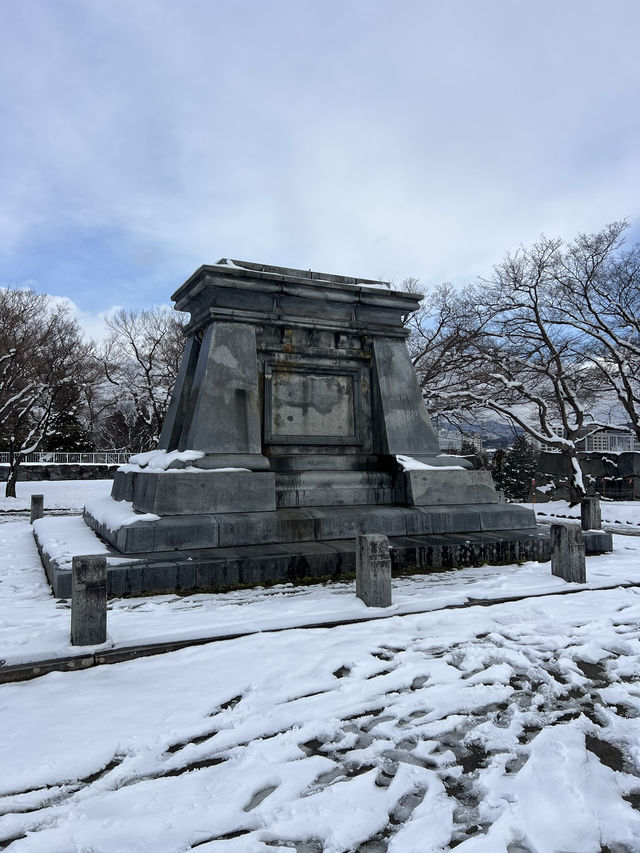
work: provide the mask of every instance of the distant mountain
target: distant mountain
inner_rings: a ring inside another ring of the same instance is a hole
[[[463,436],[476,437],[482,437],[483,448],[488,449],[508,448],[513,442],[516,436],[523,434],[523,430],[507,423],[492,420],[469,425],[465,425],[463,430],[460,430],[441,425],[438,427],[441,433],[449,432],[453,435],[459,435],[461,431]]]

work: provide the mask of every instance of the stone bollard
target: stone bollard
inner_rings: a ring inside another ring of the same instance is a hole
[[[97,645],[106,642],[107,608],[106,581],[106,556],[99,555],[73,557],[72,562],[71,638],[71,645]]]
[[[357,536],[356,563],[356,594],[368,607],[388,607],[392,604],[391,589],[391,563],[388,539],[385,535],[377,534],[363,534]]]
[[[30,509],[30,522],[32,525],[34,521],[44,517],[44,495],[40,494],[35,494],[31,496]]]
[[[552,574],[569,582],[586,583],[586,576],[585,551],[581,529],[578,525],[568,524],[551,524],[551,566]]]
[[[582,530],[601,530],[601,513],[599,496],[590,496],[581,499],[581,526]]]

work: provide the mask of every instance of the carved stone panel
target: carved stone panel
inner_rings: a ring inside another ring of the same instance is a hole
[[[358,371],[336,371],[319,368],[299,368],[283,367],[275,364],[265,369],[265,436],[267,443],[282,444],[358,444],[361,440],[361,409]]]

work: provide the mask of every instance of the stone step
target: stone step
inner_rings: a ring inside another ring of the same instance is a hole
[[[194,516],[169,516],[154,520],[141,520],[112,530],[102,521],[85,511],[84,520],[96,533],[122,553],[126,554],[214,547],[238,547],[265,544],[353,538],[359,533],[383,533],[388,536],[457,533],[471,534],[475,531],[499,531],[517,529],[535,529],[535,516],[532,510],[519,506],[507,504],[424,507],[390,506],[314,506],[302,508],[288,508],[265,512],[223,513]]]
[[[289,508],[315,506],[337,506],[387,505],[395,503],[396,491],[394,477],[390,473],[375,471],[339,471],[334,470],[293,473],[276,473],[276,504],[278,508]]]
[[[279,472],[344,471],[377,471],[389,464],[389,457],[358,452],[347,447],[342,449],[341,455],[331,454],[319,454],[299,453],[287,455],[275,455],[270,457],[270,470]]]
[[[203,549],[144,554],[107,564],[107,593],[109,597],[149,594],[221,591],[245,585],[269,582],[306,582],[313,578],[332,578],[339,580],[355,572],[356,538],[335,540]],[[421,535],[389,537],[393,572],[429,570],[532,560],[550,560],[549,529],[535,530],[526,529],[466,534]],[[56,596],[60,598],[70,597],[72,573],[52,564],[46,568]]]

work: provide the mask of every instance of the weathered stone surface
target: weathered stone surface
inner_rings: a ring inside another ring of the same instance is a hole
[[[623,452],[618,454],[595,451],[588,452],[578,452],[577,456],[582,470],[584,474],[595,478],[636,476],[640,476],[640,452]],[[538,464],[538,470],[544,477],[536,476],[536,480],[545,479],[544,475],[556,478],[567,477],[570,472],[566,458],[559,452],[542,451],[539,455]]]
[[[113,530],[98,521],[85,510],[84,522],[101,537],[122,553],[128,554],[169,551],[174,549],[218,547],[219,542],[217,521],[213,515],[165,516],[156,521],[141,521],[119,527]]]
[[[407,534],[422,533],[447,533],[536,529],[535,513],[527,508],[511,504],[478,504],[470,503],[465,505],[441,506],[427,506],[415,507],[413,513],[407,515]]]
[[[395,486],[392,474],[378,471],[345,471],[326,470],[276,474],[276,491],[278,507],[328,506],[385,505],[394,503],[395,495]]]
[[[302,439],[309,436],[350,437],[356,435],[354,378],[348,374],[317,374],[289,370],[272,370],[271,422],[269,426],[273,442],[277,442],[279,437]]]
[[[340,447],[333,453],[298,453],[286,456],[275,456],[271,458],[271,469],[278,473],[317,473],[328,474],[341,471],[377,471],[385,457],[375,455],[358,453],[349,447]]]
[[[315,577],[330,577],[338,579],[356,571],[356,538],[326,541],[262,544],[247,546],[182,550],[173,552],[142,554],[110,563],[107,572],[107,592],[109,597],[155,593],[182,592],[198,589],[223,589],[249,583],[262,583],[269,580],[295,581]],[[489,563],[512,563],[520,560],[550,560],[549,528],[535,530],[510,530],[488,533],[399,536],[390,539],[392,565],[394,571],[422,569],[426,571]],[[71,572],[49,560],[47,570],[55,596],[68,599],[71,595]],[[594,535],[608,536],[595,530]]]
[[[153,522],[154,532],[154,551],[167,551],[177,549],[203,548],[218,547],[219,543],[218,523],[212,515],[205,514],[195,515],[187,516],[164,516],[158,522]]]
[[[467,505],[459,507],[442,506],[432,507],[408,507],[406,513],[406,531],[408,535],[421,534],[431,534],[454,533],[481,530],[481,525],[479,505]]]
[[[362,534],[357,537],[356,568],[356,594],[368,607],[388,607],[392,604],[391,585],[391,563],[388,538],[380,534]]]
[[[611,475],[612,467],[610,463],[605,461],[601,456],[593,456],[589,454],[585,454],[579,458],[579,463],[583,474],[598,478]]]
[[[616,458],[617,461],[618,475],[622,477],[636,477],[640,476],[640,453],[636,451],[626,451],[618,454]]]
[[[135,596],[151,590],[159,592],[165,592],[170,591],[164,586],[165,578],[165,563],[158,560],[158,574],[152,570],[145,572],[145,564],[141,562],[120,566],[109,567],[108,576],[108,595],[120,597]],[[175,587],[170,590],[175,592]]]
[[[30,502],[30,524],[44,516],[44,494],[32,494]]]
[[[158,449],[172,449],[179,447],[181,435],[187,421],[193,385],[193,379],[201,349],[201,343],[193,336],[189,336],[186,341],[183,355],[167,412],[162,428],[158,443]]]
[[[107,610],[106,557],[100,556],[89,556],[73,557],[72,564],[71,615],[71,645],[97,645],[106,642]]]
[[[276,513],[236,513],[220,514],[215,517],[219,532],[219,542],[221,547],[230,547],[263,543],[292,542],[315,539],[314,516],[304,510],[280,510]]]
[[[475,470],[468,471],[419,469],[405,472],[407,504],[420,506],[468,504],[497,504],[498,499],[490,472]]]
[[[354,538],[360,533],[372,533],[382,530],[389,536],[406,534],[406,515],[401,507],[388,507],[342,507],[310,508],[309,511],[315,519],[315,539],[319,541],[325,540]]]
[[[504,503],[498,504],[482,504],[477,506],[480,516],[480,530],[489,532],[513,529],[536,529],[536,518],[534,510],[527,507]]]
[[[599,496],[587,496],[581,500],[581,527],[583,531],[592,530],[600,530],[602,525],[601,517],[600,500]]]
[[[180,449],[195,449],[214,454],[246,455],[245,466],[254,469],[267,469],[268,463],[261,453],[261,438],[259,400],[258,372],[255,354],[256,350],[255,327],[247,324],[218,322],[210,324],[205,330],[190,388],[185,381],[179,391],[183,394],[175,409],[175,416],[185,409],[184,421],[180,438]],[[189,393],[189,402],[184,401]],[[172,435],[178,430],[173,428]]]
[[[560,452],[542,451],[539,455],[538,464],[540,472],[550,475],[568,476],[569,470],[565,456]]]
[[[512,505],[485,505],[453,506],[452,507],[344,506],[280,509],[274,512],[228,513],[162,517],[159,521],[142,521],[110,531],[85,512],[85,522],[102,537],[123,553],[163,552],[174,549],[228,547],[266,543],[289,543],[353,538],[360,532],[375,532],[383,528],[388,535],[438,534],[445,533],[535,529],[533,512],[525,508]]]
[[[122,501],[133,502],[134,494],[134,472],[128,471],[123,471],[117,470],[114,477],[111,493],[112,498],[117,501]]]
[[[147,552],[156,550],[154,546],[155,532],[155,523],[142,521],[127,525],[118,529],[119,537],[117,541],[123,546],[123,550],[128,553]]]
[[[181,515],[232,512],[269,511],[275,510],[275,475],[270,472],[214,471],[210,472],[178,471],[174,473],[143,471],[135,475],[133,503],[134,510],[162,515]]]
[[[612,552],[613,550],[613,538],[612,534],[601,530],[583,530],[582,534],[585,551],[587,556],[595,555]]]
[[[570,524],[551,524],[551,566],[552,574],[569,582],[586,583],[586,572],[585,551],[581,529],[578,525]]]
[[[437,456],[440,452],[437,438],[430,421],[404,341],[396,339],[375,338],[373,344],[375,363],[375,390],[373,408],[374,434],[380,443],[377,452],[393,455],[401,454],[413,457],[422,456]]]

